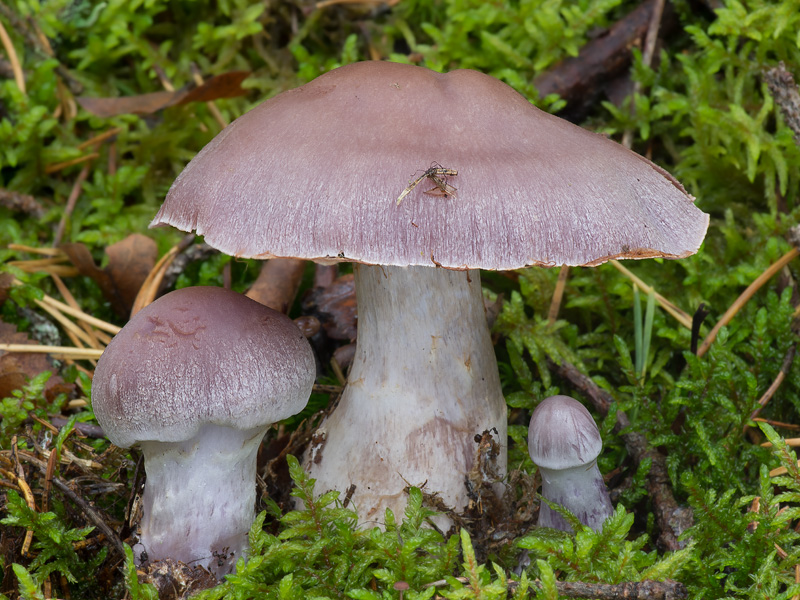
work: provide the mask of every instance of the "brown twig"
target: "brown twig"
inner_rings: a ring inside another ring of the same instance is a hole
[[[651,460],[651,467],[647,476],[647,490],[653,505],[655,515],[660,532],[658,539],[659,546],[668,551],[678,550],[684,546],[683,542],[678,541],[678,536],[692,524],[693,518],[691,509],[679,506],[672,495],[665,457],[649,446],[647,439],[643,434],[632,431],[620,435],[637,465],[646,460]],[[573,365],[565,361],[560,364],[549,362],[550,366],[563,378],[567,380],[590,401],[601,416],[605,416],[615,401],[611,395]],[[624,412],[617,411],[614,432],[626,431],[630,426],[630,421]]]
[[[618,584],[601,584],[577,582],[555,582],[559,594],[571,598],[591,598],[597,600],[681,600],[687,598],[688,594],[685,585],[680,582],[672,580],[658,581],[647,580],[639,582],[625,582]],[[536,588],[541,588],[541,583],[535,582]]]
[[[51,174],[75,165],[87,163],[99,157],[99,153],[94,152],[64,161],[47,165],[44,170],[46,174]]]
[[[753,421],[758,422],[763,422],[768,424],[773,427],[777,428],[781,428],[791,430],[800,430],[800,425],[772,420],[759,417],[753,418]]]
[[[55,247],[60,245],[66,226],[67,221],[71,215],[73,211],[82,188],[83,183],[88,177],[91,161],[85,163],[75,181],[69,196],[61,219],[55,233],[53,246]]]
[[[756,418],[760,412],[766,405],[778,389],[788,373],[793,362],[798,345],[792,345],[786,353],[779,372],[767,390],[758,401],[759,407],[751,413],[750,418],[752,420]]]
[[[98,145],[107,140],[117,135],[123,131],[123,129],[119,127],[115,127],[97,135],[81,143],[76,148],[81,151],[94,145]]]
[[[70,500],[79,507],[82,512],[90,522],[96,526],[98,530],[102,532],[113,548],[118,552],[120,556],[125,556],[123,543],[107,523],[99,516],[90,503],[86,501],[73,491],[67,483],[59,477],[53,476],[52,483]],[[46,475],[47,471],[47,462],[41,460],[28,453],[20,453],[20,458],[33,465],[41,472]]]
[[[703,356],[708,350],[715,339],[720,329],[728,324],[741,309],[759,289],[786,265],[800,254],[797,248],[792,248],[779,259],[764,271],[761,275],[748,286],[729,308],[709,333],[700,346],[697,353],[698,358]]]
[[[89,423],[75,422],[73,425],[74,429],[82,436],[95,439],[106,438],[104,431],[100,426]],[[59,415],[53,415],[48,417],[52,424],[57,427],[62,427],[66,425],[69,419]]]

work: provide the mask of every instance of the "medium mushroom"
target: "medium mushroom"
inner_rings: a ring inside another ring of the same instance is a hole
[[[96,417],[110,440],[120,448],[139,443],[145,460],[146,481],[137,560],[141,563],[169,558],[195,566],[200,564],[219,578],[231,571],[247,546],[247,535],[255,514],[256,490],[256,453],[268,426],[299,412],[306,405],[315,377],[315,360],[309,344],[289,318],[233,291],[210,287],[192,287],[168,293],[137,313],[113,339],[97,363],[92,388],[92,403]]]
[[[483,306],[479,269],[502,270],[528,266],[595,265],[612,258],[685,257],[698,250],[709,221],[678,182],[659,167],[614,142],[538,110],[512,88],[487,75],[465,69],[443,74],[420,67],[382,62],[362,62],[338,68],[305,85],[272,98],[235,121],[210,142],[179,175],[151,226],[170,225],[205,236],[206,243],[236,257],[294,257],[320,261],[354,261],[358,305],[358,345],[346,388],[337,407],[319,429],[304,462],[320,491],[356,486],[352,501],[362,520],[382,520],[385,507],[402,514],[407,484],[421,485],[458,510],[469,502],[463,479],[472,462],[475,434],[495,428],[502,448],[499,470],[505,472],[506,410]],[[433,174],[405,193],[425,171]]]
[[[598,468],[596,460],[602,449],[602,440],[597,426],[588,410],[578,401],[568,396],[558,395],[543,400],[535,409],[530,422],[528,437],[529,451],[532,460],[539,468],[542,479],[542,496],[552,503],[565,507],[576,516],[581,523],[595,530],[600,530],[605,520],[614,513],[608,492]],[[558,513],[542,502],[539,509],[538,525],[572,532],[572,526]]]

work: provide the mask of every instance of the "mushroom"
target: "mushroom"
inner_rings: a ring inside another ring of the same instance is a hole
[[[602,449],[602,440],[597,426],[588,410],[578,401],[568,396],[558,395],[543,400],[535,409],[530,422],[528,437],[529,451],[532,460],[539,468],[542,479],[542,496],[550,502],[564,507],[574,514],[581,523],[597,531],[601,529],[605,520],[614,513],[608,492],[598,468],[596,460]],[[539,510],[538,525],[571,532],[573,527],[558,513],[542,502]]]
[[[255,515],[256,489],[256,453],[269,425],[297,413],[306,405],[315,377],[315,360],[309,344],[289,318],[233,291],[210,287],[191,287],[168,293],[137,313],[111,341],[96,366],[92,389],[92,403],[96,417],[110,440],[120,448],[139,443],[145,460],[146,482],[137,558],[140,563],[168,558],[195,566],[200,564],[219,578],[231,571],[247,546],[247,535]]]
[[[499,472],[506,471],[506,409],[484,310],[479,269],[502,270],[528,266],[595,265],[612,258],[685,257],[698,250],[709,221],[678,182],[659,167],[614,142],[538,110],[508,85],[471,69],[442,74],[420,67],[382,62],[362,62],[338,68],[305,85],[272,98],[235,121],[212,140],[179,175],[150,226],[169,225],[203,235],[210,246],[240,257],[293,257],[322,261],[353,261],[358,301],[358,345],[346,388],[336,409],[322,423],[304,461],[319,490],[356,488],[351,500],[362,520],[381,520],[386,507],[402,515],[407,484],[423,485],[457,510],[469,503],[463,480],[473,461],[476,434],[495,428],[500,442]]]

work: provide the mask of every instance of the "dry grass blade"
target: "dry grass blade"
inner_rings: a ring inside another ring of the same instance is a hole
[[[792,447],[800,447],[800,438],[788,438],[783,440],[787,446]],[[770,448],[774,445],[770,442],[765,442],[760,444],[761,447]]]
[[[65,260],[68,260],[65,253],[60,248],[44,247],[37,247],[20,244],[8,244],[8,249],[16,251],[53,257],[64,257]]]
[[[45,294],[42,300],[36,301],[42,305],[46,305],[71,316],[76,319],[81,320],[101,330],[115,335],[119,332],[121,328],[112,324],[96,318],[84,312],[79,309],[75,309]],[[13,282],[16,285],[22,285],[21,281],[15,279]]]
[[[790,430],[800,430],[800,425],[772,420],[759,417],[757,417],[752,420],[758,422],[763,422],[768,424],[776,428],[782,428]]]
[[[770,477],[774,477],[788,474],[788,469],[785,467],[780,467],[769,471],[769,475]],[[800,460],[798,460],[797,466],[800,467]]]
[[[83,142],[76,147],[80,150],[83,150],[93,145],[99,144],[116,135],[117,135],[123,131],[123,128],[115,127],[93,137]]]
[[[221,129],[225,129],[228,124],[216,105],[213,101],[207,101],[206,104],[211,114],[220,126]],[[203,78],[193,63],[192,74],[193,80],[197,86],[201,86],[204,82]]]
[[[71,166],[81,164],[99,157],[99,153],[93,152],[79,157],[58,163],[51,164],[45,167],[45,174],[51,174],[57,172]]]
[[[760,288],[793,259],[797,257],[800,253],[796,248],[792,248],[779,259],[764,271],[760,276],[749,285],[728,309],[703,341],[698,350],[697,355],[699,357],[703,356],[708,350],[715,339],[720,329],[728,324],[741,309]]]
[[[73,277],[79,275],[78,269],[70,265],[64,264],[65,260],[59,257],[53,257],[42,259],[13,261],[9,261],[7,265],[17,268],[26,273],[44,272],[48,274],[53,274],[64,277]]]
[[[167,270],[178,255],[188,247],[194,241],[194,235],[191,234],[184,237],[180,243],[172,247],[153,267],[142,284],[133,304],[130,316],[134,315],[140,310],[154,301]]]
[[[80,273],[69,262],[69,258],[61,251],[57,249],[51,249],[57,251],[50,254],[39,253],[43,258],[9,261],[7,264],[28,273],[41,272],[57,272],[64,276],[75,276]],[[9,249],[18,250],[21,248],[10,244]],[[25,251],[31,251],[26,248]]]
[[[31,353],[46,353],[59,358],[66,358],[74,360],[94,360],[99,359],[102,354],[103,350],[90,348],[80,348],[65,346],[49,346],[25,344],[0,344],[0,352]]]
[[[95,341],[78,326],[71,321],[58,310],[42,302],[37,300],[37,305],[55,319],[62,327],[67,335],[74,344],[79,347],[87,346],[97,348]]]
[[[610,260],[609,263],[631,280],[640,289],[646,294],[649,294],[652,289],[656,302],[667,312],[671,315],[682,325],[691,331],[692,327],[692,317],[679,308],[660,294],[653,288],[645,283],[625,267],[616,260]]]
[[[79,321],[79,325],[90,339],[89,346],[93,348],[100,348],[107,344],[109,340],[104,334],[99,336],[97,331],[87,323],[83,321]],[[50,274],[59,292],[70,307],[76,310],[80,310],[80,307],[72,294],[62,280],[57,274]]]
[[[554,324],[557,319],[562,301],[567,279],[569,272],[569,266],[563,264],[559,272],[554,292],[552,297],[548,315],[548,322],[550,325]]]
[[[5,28],[0,21],[0,40],[8,56],[14,76],[15,82],[22,93],[26,95],[26,87],[24,75],[18,56]]]

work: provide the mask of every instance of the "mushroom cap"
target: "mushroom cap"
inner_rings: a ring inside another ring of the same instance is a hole
[[[490,76],[469,69],[442,74],[418,66],[370,61],[339,67],[302,86],[265,101],[223,130],[193,159],[175,181],[151,226],[168,225],[203,235],[209,245],[234,256],[265,258],[276,256],[402,266],[417,265],[504,270],[533,265],[596,265],[612,258],[683,257],[696,252],[705,235],[709,217],[694,206],[692,197],[666,171],[613,141],[537,109],[511,87]],[[435,186],[424,178],[399,206],[396,200],[410,183],[435,163],[458,172],[446,182],[457,189],[454,196],[425,194]]]
[[[597,426],[588,410],[578,401],[565,395],[556,395],[543,400],[534,410],[529,427],[528,439],[529,451],[532,461],[541,468],[559,470],[591,464],[602,451],[602,440]]]
[[[122,448],[143,441],[177,442],[191,439],[206,423],[247,430],[273,423],[297,413],[306,405],[315,377],[315,360],[310,346],[300,331],[288,317],[233,291],[211,287],[190,287],[168,293],[137,313],[112,340],[98,361],[92,385],[92,402],[96,417],[111,441]]]

